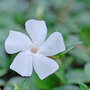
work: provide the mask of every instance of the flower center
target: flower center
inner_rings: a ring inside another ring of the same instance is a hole
[[[37,48],[31,48],[32,53],[36,53],[37,52]]]

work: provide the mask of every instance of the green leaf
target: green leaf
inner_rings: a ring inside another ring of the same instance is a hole
[[[6,86],[5,85],[4,90],[12,90],[14,89],[10,86]]]
[[[20,90],[17,84],[15,83],[14,85],[14,89],[12,90]]]
[[[79,45],[83,43],[80,41],[74,42],[76,41],[66,41],[65,46],[66,44],[66,50],[63,52],[57,55],[61,56],[60,57],[60,58],[66,54],[67,53],[74,48],[75,48],[76,45]]]
[[[4,86],[5,85],[5,81],[4,80],[0,78],[0,86]]]
[[[54,8],[59,9],[61,9],[64,5],[66,2],[66,0],[62,1],[64,0],[54,0],[50,3],[52,4]]]
[[[69,71],[68,71],[65,76],[67,80],[67,83],[76,83],[77,85],[77,82],[81,82],[86,83],[90,82],[90,81],[87,77],[83,69],[73,69]]]
[[[59,80],[56,76],[57,75],[53,74],[49,76],[43,80],[40,79],[35,72],[34,73],[33,71],[32,80],[37,87],[41,89],[47,90],[52,88],[56,86],[58,84]],[[51,84],[51,82],[52,82],[52,83]]]
[[[79,33],[80,37],[80,39],[84,41],[84,44],[90,46],[90,39],[89,41],[90,33],[90,25],[87,25],[85,26],[81,29]]]
[[[0,76],[1,76],[5,75],[8,71],[7,67],[5,68],[1,68],[0,66]]]
[[[80,90],[89,90],[89,89],[85,84],[81,83],[79,83],[80,85]]]
[[[4,88],[4,90],[13,90],[13,85],[16,83],[18,85],[25,79],[19,76],[16,77],[10,78],[10,79],[6,84]]]
[[[66,84],[66,81],[64,77],[65,77],[64,73],[64,69],[62,61],[58,58],[56,60],[59,66],[59,68],[55,73],[55,74],[59,79],[61,84],[64,85]]]
[[[2,11],[2,13],[5,12],[8,14],[9,12],[11,14],[17,12],[23,12],[27,9],[28,5],[28,3],[23,1],[21,2],[20,2],[16,0],[12,1],[13,0],[6,0],[8,1],[3,0],[0,4],[0,8],[1,10],[0,14]],[[23,6],[24,4],[24,8]],[[15,7],[17,8],[14,8]]]
[[[64,60],[64,69],[66,69],[70,68],[70,67],[74,61],[75,61],[73,56],[69,56],[65,59],[67,60]]]
[[[2,76],[7,73],[9,68],[8,69],[9,66],[9,62],[11,61],[9,61],[7,56],[4,50],[4,46],[2,45],[0,45],[0,76]]]
[[[87,63],[84,68],[85,73],[89,80],[90,80],[90,63]]]
[[[39,90],[33,83],[31,79],[32,78],[27,78],[21,82],[19,86],[20,90]]]
[[[72,49],[73,48],[74,48],[78,45],[82,44],[82,43],[79,39],[78,41],[78,37],[76,36],[68,36],[67,40],[65,42],[66,47],[66,51],[63,53],[66,53]]]
[[[65,85],[66,83],[66,81],[64,77],[64,69],[63,68],[58,70],[55,72],[55,75],[58,77],[61,84],[61,85]]]
[[[78,90],[80,89],[76,86],[72,85],[65,85],[67,86],[62,86],[52,89],[53,90]]]
[[[69,54],[72,55],[78,59],[80,60],[78,61],[89,62],[90,62],[90,55],[86,52],[84,50],[78,49],[74,49],[70,51]]]

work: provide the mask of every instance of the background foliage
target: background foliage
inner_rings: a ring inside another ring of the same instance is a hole
[[[90,0],[0,0],[0,88],[3,90],[13,90],[11,89],[18,90],[89,90],[90,84]],[[16,30],[25,33],[24,23],[29,19],[32,19],[30,18],[41,20],[45,20],[48,30],[48,35],[56,31],[60,31],[62,34],[64,38],[66,47],[66,51],[55,56],[51,57],[52,58],[57,61],[60,66],[60,68],[57,72],[43,80],[39,79],[35,72],[33,72],[33,74],[30,78],[26,78],[22,77],[15,72],[9,69],[9,67],[11,63],[16,55],[7,55],[4,49],[4,43],[9,33],[9,30]]]

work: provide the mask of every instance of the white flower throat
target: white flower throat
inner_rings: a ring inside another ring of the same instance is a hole
[[[38,49],[37,51],[37,48],[31,48],[31,52],[33,53],[37,53]]]
[[[32,43],[34,44],[30,45],[30,51],[33,53],[37,53],[39,51],[40,47],[40,45],[36,43]]]

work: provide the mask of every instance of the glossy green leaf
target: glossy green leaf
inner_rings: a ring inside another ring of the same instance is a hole
[[[59,80],[55,75],[56,74],[53,74],[49,76],[43,80],[42,80],[38,77],[36,73],[33,73],[32,78],[32,80],[38,88],[43,89],[50,89],[54,87],[58,84]],[[52,83],[51,84],[51,82],[52,82]]]
[[[80,84],[80,90],[89,90],[89,89],[85,84],[81,83]]]
[[[80,89],[76,86],[70,85],[65,85],[67,86],[62,86],[52,89],[53,90],[78,90]]]

